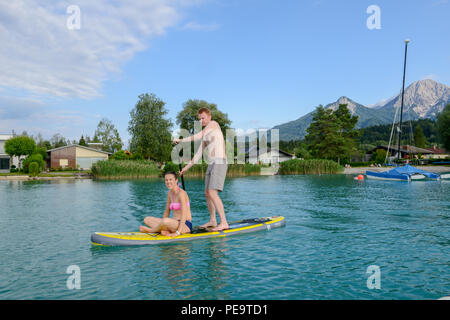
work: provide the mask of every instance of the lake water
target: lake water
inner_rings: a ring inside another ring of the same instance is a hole
[[[450,294],[450,182],[418,181],[410,183],[378,181],[356,181],[345,175],[324,175],[320,176],[284,176],[248,177],[228,179],[222,196],[229,221],[246,218],[282,215],[286,217],[286,227],[227,238],[197,240],[192,242],[140,247],[92,247],[89,236],[95,231],[135,231],[147,215],[161,216],[165,205],[166,188],[162,180],[144,181],[110,181],[74,180],[20,182],[0,180],[0,299],[436,299]],[[202,180],[186,180],[186,187],[191,200],[194,226],[206,222],[209,216],[204,198]],[[66,283],[70,275],[66,271],[71,264],[80,267],[80,289],[69,290]],[[368,289],[368,278],[375,275],[366,271],[372,264],[378,267],[380,289]]]

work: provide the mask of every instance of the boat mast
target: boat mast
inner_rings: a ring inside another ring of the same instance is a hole
[[[405,53],[404,62],[403,81],[402,91],[401,106],[400,117],[400,121],[398,129],[399,136],[398,141],[398,166],[400,163],[401,151],[401,147],[402,119],[403,112],[404,98],[405,77],[406,69],[407,50],[408,44],[411,40],[407,39],[405,41]]]

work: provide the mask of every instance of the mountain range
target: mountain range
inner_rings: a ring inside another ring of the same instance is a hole
[[[414,82],[405,89],[403,119],[404,121],[422,119],[426,118],[435,119],[438,115],[450,101],[450,87],[430,79],[426,79]],[[356,102],[345,96],[340,97],[338,100],[325,106],[326,109],[331,109],[336,110],[340,104],[346,104],[351,114],[358,116],[357,128],[363,128],[376,125],[389,124],[393,122],[396,110],[401,105],[401,91],[399,94],[390,99],[381,101],[371,106],[365,106]],[[280,140],[286,141],[303,139],[312,120],[315,110],[295,120],[275,126],[271,129],[279,129]]]

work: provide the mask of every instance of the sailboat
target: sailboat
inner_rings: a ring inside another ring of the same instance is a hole
[[[382,172],[371,171],[367,170],[366,173],[367,178],[374,179],[383,180],[404,181],[408,182],[412,180],[420,180],[428,178],[429,179],[438,180],[440,179],[440,175],[419,169],[412,166],[408,164],[404,166],[400,166],[390,170]]]
[[[406,164],[405,166],[397,166],[396,168],[386,171],[380,172],[367,170],[366,173],[367,178],[381,180],[404,181],[408,182],[414,180],[429,179],[438,180],[442,177],[440,175],[422,170]],[[407,51],[408,43],[411,41],[407,39],[405,41],[405,56],[404,63],[403,82],[401,102],[399,127],[397,127],[398,135],[398,149],[397,147],[398,164],[400,163],[401,153],[401,135],[404,95],[406,64]],[[389,150],[390,146],[395,122],[395,118],[397,117],[397,112],[395,113],[393,126],[391,132],[391,137],[389,142],[388,151],[386,157],[387,158],[389,154]]]

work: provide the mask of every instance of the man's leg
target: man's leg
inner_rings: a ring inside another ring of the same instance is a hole
[[[207,205],[210,215],[210,220],[206,223],[200,226],[200,228],[215,227],[217,226],[216,215],[216,209],[212,200],[209,196],[208,190],[205,190],[205,195],[207,203]]]
[[[216,227],[210,230],[214,231],[218,231],[230,228],[227,222],[225,213],[223,203],[218,194],[218,190],[209,189],[211,190],[207,190],[208,196],[208,197],[212,202],[219,215],[220,219],[220,224]]]
[[[216,215],[216,209],[213,202],[212,201],[209,196],[208,191],[208,187],[210,183],[212,166],[208,165],[208,166],[205,177],[205,196],[207,204],[208,209],[210,214],[210,220],[206,223],[200,226],[200,228],[215,227],[217,226]]]

